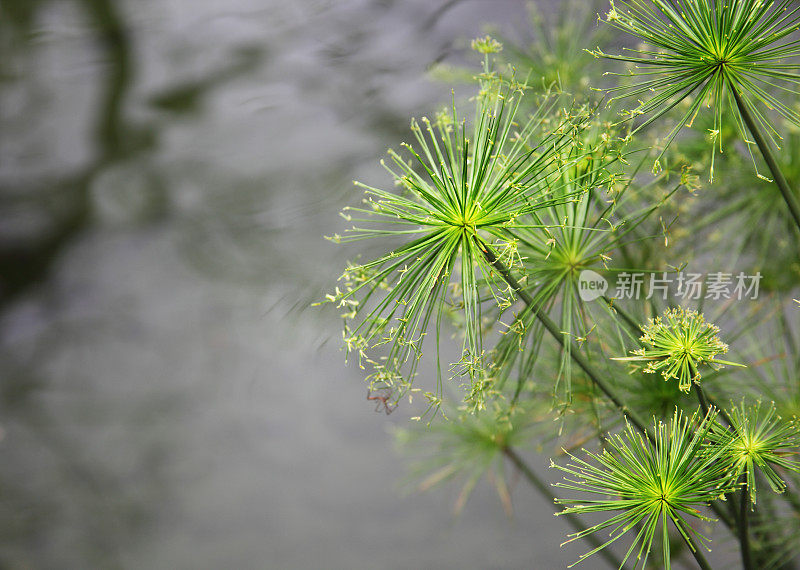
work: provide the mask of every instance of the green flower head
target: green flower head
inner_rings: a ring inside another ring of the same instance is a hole
[[[435,330],[438,353],[440,327],[445,310],[461,312],[464,329],[463,360],[456,368],[477,379],[483,369],[482,308],[485,301],[508,307],[512,292],[487,261],[489,252],[514,263],[514,239],[508,229],[530,226],[532,212],[576,197],[555,190],[551,181],[560,169],[570,166],[561,162],[559,150],[570,143],[578,124],[570,115],[551,128],[543,126],[554,108],[555,101],[549,98],[526,122],[515,121],[524,86],[495,77],[486,62],[471,137],[454,106],[435,120],[411,121],[416,146],[405,144],[409,158],[389,150],[392,166],[387,166],[396,187],[389,191],[356,182],[366,193],[363,206],[345,209],[343,217],[356,224],[342,236],[333,236],[335,242],[352,242],[383,237],[395,242],[390,251],[374,260],[349,266],[340,280],[343,285],[327,299],[346,309],[344,339],[348,350],[359,354],[360,363],[369,363],[375,371],[368,378],[372,388],[391,388],[397,398],[409,390],[422,350],[422,344],[431,327]],[[367,355],[368,350],[384,344],[387,351],[379,360]],[[425,394],[435,408],[440,402],[441,378],[434,393]]]
[[[796,124],[800,124],[800,115],[781,100],[779,93],[796,93],[800,82],[799,65],[786,61],[800,54],[800,44],[790,37],[800,22],[800,7],[792,0],[612,0],[610,10],[604,18],[607,23],[644,41],[646,45],[622,55],[608,55],[596,49],[595,55],[634,64],[630,73],[638,82],[613,88],[611,92],[621,92],[621,97],[645,97],[631,112],[631,116],[649,115],[637,130],[650,124],[685,100],[689,101],[680,120],[667,138],[667,145],[684,125],[690,126],[704,103],[713,109],[715,121],[710,135],[721,144],[722,118],[728,105],[732,111],[743,139],[747,140],[739,106],[744,105],[768,131],[774,143],[778,134],[761,109],[773,110]]]
[[[511,489],[509,480],[514,474],[506,464],[506,454],[509,449],[524,445],[532,437],[535,426],[547,416],[547,405],[536,401],[529,401],[519,405],[510,404],[508,400],[498,398],[493,401],[486,413],[474,414],[466,410],[455,410],[445,403],[444,408],[452,409],[453,415],[448,415],[450,421],[434,423],[430,425],[413,424],[395,432],[397,445],[412,459],[409,471],[409,481],[414,481],[418,490],[426,491],[442,484],[455,483],[460,489],[454,508],[456,514],[460,513],[479,481],[484,477],[492,483],[507,513],[512,515]]]
[[[800,426],[794,421],[786,421],[777,415],[774,403],[764,407],[760,402],[755,405],[747,406],[743,403],[729,411],[729,417],[732,425],[729,430],[717,425],[711,433],[711,440],[726,447],[726,457],[732,462],[735,477],[745,474],[747,487],[752,503],[756,503],[756,469],[761,472],[774,492],[783,493],[787,486],[775,468],[800,472],[800,463],[791,457],[797,455],[800,444]]]
[[[680,391],[689,392],[693,382],[699,381],[701,377],[699,367],[704,364],[714,367],[722,365],[739,365],[735,363],[717,359],[716,355],[726,353],[729,347],[718,338],[719,328],[705,321],[704,317],[696,311],[679,308],[666,310],[663,316],[651,319],[643,329],[644,334],[640,339],[644,347],[631,352],[636,356],[615,358],[615,360],[647,362],[643,371],[649,373],[660,372],[665,380],[678,379]]]
[[[492,37],[488,35],[484,37],[475,39],[471,42],[472,49],[482,54],[487,54],[498,53],[502,51],[503,45]]]
[[[695,530],[689,522],[689,517],[710,521],[698,510],[733,488],[727,463],[719,460],[725,448],[721,446],[710,447],[706,440],[717,413],[713,410],[704,419],[694,415],[688,418],[676,412],[668,423],[656,422],[654,442],[650,442],[629,424],[622,434],[608,438],[605,448],[600,453],[585,451],[587,458],[583,459],[570,455],[571,462],[565,466],[550,464],[565,473],[563,482],[555,483],[556,487],[589,495],[593,498],[558,499],[557,504],[568,505],[560,514],[614,513],[608,519],[583,531],[570,535],[569,543],[599,531],[610,530],[611,538],[601,546],[581,556],[579,562],[615,542],[630,531],[636,533],[623,561],[635,554],[636,566],[646,567],[653,543],[660,535],[664,556],[664,567],[670,569],[670,554],[669,527],[673,526],[693,549],[697,548],[694,537],[702,544],[708,540]]]

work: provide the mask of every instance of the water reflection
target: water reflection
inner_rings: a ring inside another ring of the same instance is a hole
[[[451,525],[447,497],[400,497],[395,489],[403,464],[393,453],[386,426],[405,419],[375,415],[365,399],[359,371],[345,368],[333,341],[338,333],[336,320],[318,321],[301,309],[320,294],[344,262],[341,252],[319,238],[341,229],[334,212],[353,198],[350,180],[381,177],[376,156],[406,137],[409,116],[433,109],[449,91],[424,79],[430,63],[449,57],[458,38],[475,37],[484,21],[519,20],[520,2],[328,1],[232,0],[110,1],[0,0],[0,315],[0,567],[41,568],[529,567],[532,532],[549,545],[536,556],[548,568],[572,559],[553,548],[562,532],[533,496],[512,527],[491,495],[478,494],[455,530]]]

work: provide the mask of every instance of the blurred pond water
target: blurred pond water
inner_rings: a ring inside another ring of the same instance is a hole
[[[489,486],[480,487],[458,521],[451,516],[454,492],[406,495],[399,487],[405,463],[394,451],[389,427],[407,423],[407,409],[388,417],[372,412],[358,367],[345,366],[338,345],[341,324],[330,314],[305,308],[333,283],[348,254],[321,238],[343,228],[336,211],[358,197],[350,180],[387,181],[377,162],[386,148],[407,138],[409,117],[429,112],[449,98],[449,86],[428,80],[425,71],[436,60],[454,61],[487,21],[525,27],[522,1],[330,0],[0,0],[0,433],[0,568],[557,568],[575,560],[578,548],[557,548],[568,528],[552,517],[553,508],[521,484],[515,491],[516,516],[509,521]]]

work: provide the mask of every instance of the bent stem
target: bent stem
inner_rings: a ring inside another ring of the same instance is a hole
[[[574,342],[563,334],[538,303],[528,294],[506,266],[497,257],[491,249],[485,243],[480,242],[481,249],[488,262],[496,269],[507,283],[521,299],[525,302],[536,317],[562,347]],[[593,369],[577,349],[570,351],[570,355],[573,360],[584,372],[588,377],[630,421],[650,442],[654,443],[653,438],[636,412],[624,405],[619,397],[614,391]]]
[[[520,471],[531,485],[544,496],[555,502],[556,497],[552,493],[548,485],[540,479],[522,459],[512,447],[504,447],[503,452],[508,458]],[[614,568],[618,569],[623,568],[623,562],[612,552],[604,548],[596,552]],[[569,513],[560,515],[573,527],[574,531],[581,532],[587,530],[587,528],[576,515]],[[594,548],[600,548],[603,544],[601,540],[591,534],[581,537]]]
[[[766,139],[747,106],[734,86],[729,86],[742,117],[754,139],[764,159],[772,174],[774,182],[778,187],[783,197],[798,228],[800,231],[800,205],[781,170]]]

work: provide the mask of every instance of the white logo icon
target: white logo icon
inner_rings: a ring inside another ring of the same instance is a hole
[[[584,270],[579,274],[578,286],[580,298],[584,301],[592,301],[603,295],[608,290],[608,281],[595,271],[589,270]]]

